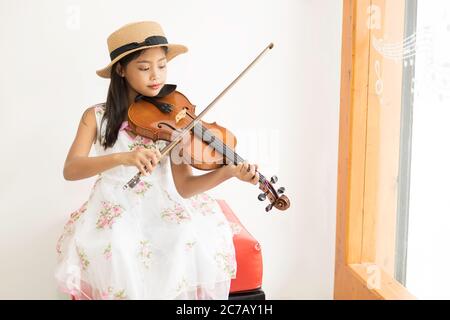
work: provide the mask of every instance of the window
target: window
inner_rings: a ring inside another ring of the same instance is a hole
[[[450,255],[447,247],[450,242],[450,188],[447,183],[450,179],[450,153],[449,149],[450,127],[450,3],[446,0],[344,0],[339,156],[335,288],[335,298],[402,299],[450,299],[450,294],[446,289],[450,284]]]
[[[409,200],[409,206],[405,205],[401,210],[408,211],[408,220],[403,222],[402,229],[408,229],[406,243],[406,258],[402,269],[400,265],[398,274],[410,292],[421,299],[450,299],[450,294],[447,289],[450,285],[450,255],[448,247],[450,243],[450,180],[450,15],[450,2],[445,0],[418,0],[416,27],[413,35],[415,39],[413,72],[410,76],[411,90],[406,90],[405,98],[409,95],[411,107],[407,107],[408,117],[404,119],[410,129],[410,148],[407,147],[408,141],[404,141],[405,158],[410,158],[409,197],[405,197],[405,204]],[[406,183],[408,169],[402,173]],[[405,183],[405,189],[409,186]]]
[[[399,163],[404,141],[405,129],[402,125],[405,100],[403,96],[404,88],[411,77],[408,73],[410,58],[403,49],[404,40],[408,41],[408,33],[414,20],[409,13],[413,11],[411,1],[401,0],[345,0],[344,6],[341,84],[340,131],[339,148],[336,250],[335,299],[410,299],[414,297],[397,278],[405,268],[399,267],[401,260],[401,250],[405,249],[400,226],[409,221],[398,210],[399,200],[403,194],[400,187],[400,170],[405,170]],[[403,239],[407,236],[407,232],[403,232]]]

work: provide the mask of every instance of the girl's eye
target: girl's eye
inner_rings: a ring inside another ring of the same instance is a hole
[[[148,68],[139,68],[139,70],[143,71],[147,71],[150,69]],[[161,66],[158,67],[161,69],[163,69],[167,66],[165,65]]]

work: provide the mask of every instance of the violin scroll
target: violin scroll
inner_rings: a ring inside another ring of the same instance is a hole
[[[264,192],[258,195],[258,200],[263,201],[268,198],[270,203],[265,208],[266,212],[270,211],[274,207],[279,210],[284,211],[290,207],[290,202],[287,196],[283,194],[286,188],[281,187],[276,190],[273,185],[279,180],[276,176],[272,176],[269,181],[259,172],[260,178],[260,184],[259,188]]]

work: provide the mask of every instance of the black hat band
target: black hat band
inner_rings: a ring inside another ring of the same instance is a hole
[[[155,45],[168,44],[166,37],[162,36],[151,36],[147,38],[142,42],[138,43],[139,42],[133,42],[122,46],[117,48],[110,53],[111,61],[123,53],[124,53],[131,50],[145,46],[151,46]]]

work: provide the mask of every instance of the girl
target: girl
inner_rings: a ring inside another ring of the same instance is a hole
[[[188,164],[177,164],[168,157],[161,158],[160,150],[169,142],[161,140],[154,141],[132,133],[126,120],[128,108],[138,94],[153,97],[162,97],[174,90],[175,85],[165,85],[168,61],[187,50],[185,46],[168,43],[160,25],[154,22],[147,21],[127,24],[107,37],[111,61],[107,67],[96,72],[99,76],[111,79],[106,103],[98,104],[87,109],[82,116],[75,139],[67,156],[63,173],[66,180],[79,180],[99,174],[88,199],[79,209],[72,213],[57,243],[58,262],[55,274],[60,290],[73,296],[77,299],[228,299],[230,283],[236,276],[236,262],[231,229],[218,204],[205,192],[232,177],[255,184],[259,181],[257,166],[244,162],[237,165],[230,164],[196,177]],[[142,173],[141,180],[134,188],[121,189],[134,176],[138,169]],[[98,156],[88,157],[93,142]]]

